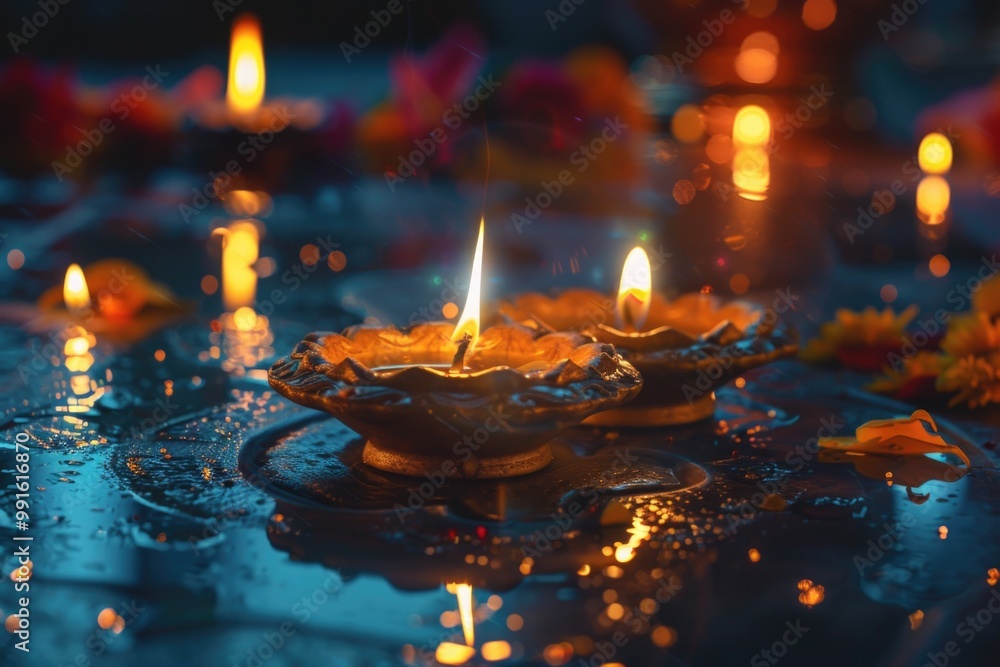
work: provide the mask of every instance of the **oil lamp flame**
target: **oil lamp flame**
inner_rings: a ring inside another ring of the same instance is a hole
[[[250,307],[254,302],[256,293],[257,273],[253,267],[259,257],[259,233],[256,225],[249,221],[236,221],[224,230],[219,230],[223,237],[222,258],[222,293],[224,305],[228,312],[234,312],[243,307]]]
[[[469,345],[470,350],[475,344],[479,336],[480,320],[480,309],[482,266],[485,222],[481,219],[476,251],[470,281],[470,286],[465,307],[452,336],[452,341],[459,342],[468,334],[471,338]]]
[[[637,246],[630,251],[624,263],[616,303],[616,310],[619,327],[623,330],[638,330],[643,326],[649,313],[652,289],[651,278],[651,266],[647,255],[643,249]]]
[[[64,302],[68,310],[78,314],[90,308],[91,304],[91,300],[89,291],[84,274],[80,266],[74,263],[69,266],[65,275],[63,294]]]
[[[233,114],[246,115],[258,109],[264,97],[265,83],[265,73],[260,25],[256,17],[249,15],[242,15],[235,20],[232,31],[227,91],[227,107]]]

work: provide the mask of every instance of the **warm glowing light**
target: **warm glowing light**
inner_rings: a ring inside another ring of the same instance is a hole
[[[701,115],[701,111],[698,106],[690,104],[686,104],[677,109],[671,120],[671,131],[676,139],[684,143],[692,143],[698,141],[701,137],[704,131]]]
[[[987,572],[987,583],[991,586],[995,586],[1000,580],[1000,569],[996,568],[990,568]]]
[[[950,141],[942,134],[933,131],[923,138],[918,149],[918,158],[920,169],[929,174],[943,174],[949,171],[952,165],[953,157],[953,151]]]
[[[91,300],[89,290],[81,267],[77,264],[71,264],[68,268],[65,275],[63,293],[64,302],[68,310],[74,313],[78,314],[89,309],[91,305]]]
[[[249,221],[238,221],[231,224],[223,233],[222,264],[222,293],[224,306],[228,312],[232,312],[244,306],[251,306],[254,302],[256,294],[257,274],[253,267],[259,257],[259,236],[257,226]]]
[[[665,648],[671,646],[676,642],[677,636],[676,631],[669,627],[665,626],[658,626],[651,632],[651,637],[654,644],[661,648]]]
[[[767,49],[761,48],[748,48],[738,54],[735,61],[735,69],[740,78],[749,83],[758,84],[768,83],[776,75],[778,63],[776,55]]]
[[[115,610],[111,608],[104,608],[99,614],[97,619],[99,627],[106,630],[112,628],[118,616]]]
[[[769,158],[766,147],[771,142],[771,122],[767,113],[761,106],[749,105],[741,108],[736,114],[733,125],[733,141],[734,153],[732,162],[733,182],[740,196],[752,200],[761,200],[765,198],[770,182]]]
[[[910,614],[908,616],[911,626],[911,630],[916,630],[920,628],[924,619],[924,615],[923,611],[918,609]]]
[[[73,356],[77,357],[85,355],[90,351],[90,342],[86,336],[78,336],[67,339],[67,340],[64,346],[64,354],[67,356]]]
[[[760,551],[755,548],[749,550],[748,554],[750,561],[755,563],[760,561],[761,557]]]
[[[507,641],[499,640],[484,643],[481,649],[481,653],[483,658],[488,661],[499,661],[508,659],[511,655],[511,646]]]
[[[234,114],[245,115],[257,110],[263,100],[265,87],[265,74],[261,33],[259,23],[253,15],[242,15],[235,20],[232,31],[227,92],[227,106]]]
[[[474,345],[479,336],[480,308],[483,251],[485,222],[481,219],[477,244],[470,281],[470,286],[464,310],[452,336],[452,340],[458,342],[467,332],[472,338],[470,349]]]
[[[641,329],[648,315],[650,306],[652,289],[651,278],[651,268],[647,254],[642,248],[637,246],[630,251],[624,263],[616,303],[616,310],[619,327],[623,330],[636,330]]]
[[[757,48],[762,49],[771,53],[775,56],[778,56],[780,52],[780,44],[777,38],[773,33],[766,31],[760,31],[749,34],[743,41],[741,45],[741,51]]]
[[[944,178],[936,176],[925,176],[918,185],[916,195],[916,206],[920,219],[930,225],[936,225],[944,222],[950,203],[950,186]]]
[[[733,126],[733,142],[735,148],[740,149],[751,147],[764,147],[771,139],[771,123],[768,114],[762,107],[755,105],[748,105],[741,108],[735,116]]]
[[[798,597],[798,601],[805,606],[810,608],[819,604],[825,599],[825,588],[814,584],[811,580],[804,579],[797,583],[800,593]]]
[[[256,327],[258,318],[254,310],[246,305],[237,309],[232,317],[237,330],[245,332],[251,331]]]
[[[627,531],[630,535],[629,540],[625,543],[617,543],[614,554],[616,561],[623,563],[631,561],[635,555],[635,550],[643,541],[648,539],[651,532],[651,528],[643,524],[638,517],[634,517],[632,526]]]
[[[941,254],[936,254],[929,260],[928,265],[930,273],[936,277],[944,277],[950,272],[950,260],[945,256]]]
[[[454,584],[449,584],[449,588],[454,591],[457,598],[464,638],[466,645],[470,647],[474,646],[474,627],[473,604],[473,589],[471,585],[466,583],[458,583]]]
[[[268,215],[272,207],[272,199],[266,192],[258,191],[237,189],[226,192],[223,202],[226,212],[234,216],[261,217]]]
[[[442,642],[437,648],[435,652],[435,659],[438,663],[446,665],[460,665],[466,663],[474,656],[476,652],[474,648],[460,644],[449,642]]]
[[[811,29],[817,31],[822,30],[828,27],[835,21],[837,12],[837,5],[835,0],[806,0],[802,9],[802,19],[804,24]]]

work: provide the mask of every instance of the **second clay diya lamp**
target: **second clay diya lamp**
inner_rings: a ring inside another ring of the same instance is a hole
[[[355,326],[338,333],[310,333],[289,356],[276,362],[269,371],[269,383],[278,393],[298,403],[329,413],[366,438],[362,461],[381,470],[408,475],[462,479],[506,477],[534,472],[546,466],[552,458],[548,443],[565,429],[576,425],[594,413],[619,406],[638,394],[643,383],[639,373],[606,343],[596,342],[578,332],[548,332],[520,325],[493,326],[479,333],[479,298],[484,230],[481,224],[468,301],[459,323],[433,322],[407,328]]]
[[[553,297],[537,293],[526,293],[499,303],[500,314],[510,321],[530,321],[553,330],[576,330],[599,342],[610,344],[643,375],[644,387],[638,397],[626,406],[593,415],[585,423],[612,426],[655,426],[690,423],[713,416],[715,405],[715,390],[750,369],[797,352],[794,338],[773,311],[748,301],[725,301],[707,293],[682,294],[671,301],[652,290],[651,269],[646,253],[638,246],[629,253],[624,265],[617,299],[590,289],[569,289]]]

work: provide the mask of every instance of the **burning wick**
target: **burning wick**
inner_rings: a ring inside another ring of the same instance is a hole
[[[457,342],[457,350],[454,356],[452,364],[449,370],[449,374],[462,372],[465,367],[465,357],[473,339],[472,333],[465,332],[461,340]]]

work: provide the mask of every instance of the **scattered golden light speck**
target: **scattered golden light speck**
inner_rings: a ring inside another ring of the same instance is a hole
[[[104,608],[98,615],[97,620],[99,627],[106,630],[111,629],[118,617],[116,611],[111,608]]]
[[[484,659],[488,661],[499,661],[508,659],[512,653],[510,644],[505,640],[485,642],[481,648],[481,654]]]
[[[825,587],[816,585],[810,580],[804,579],[798,583],[798,588],[800,592],[797,600],[806,607],[810,608],[819,604],[825,599]]]
[[[750,561],[756,563],[760,561],[761,555],[759,551],[755,548],[751,548],[748,553]]]
[[[924,617],[924,613],[919,609],[908,615],[910,624],[911,630],[916,630],[921,627]]]

